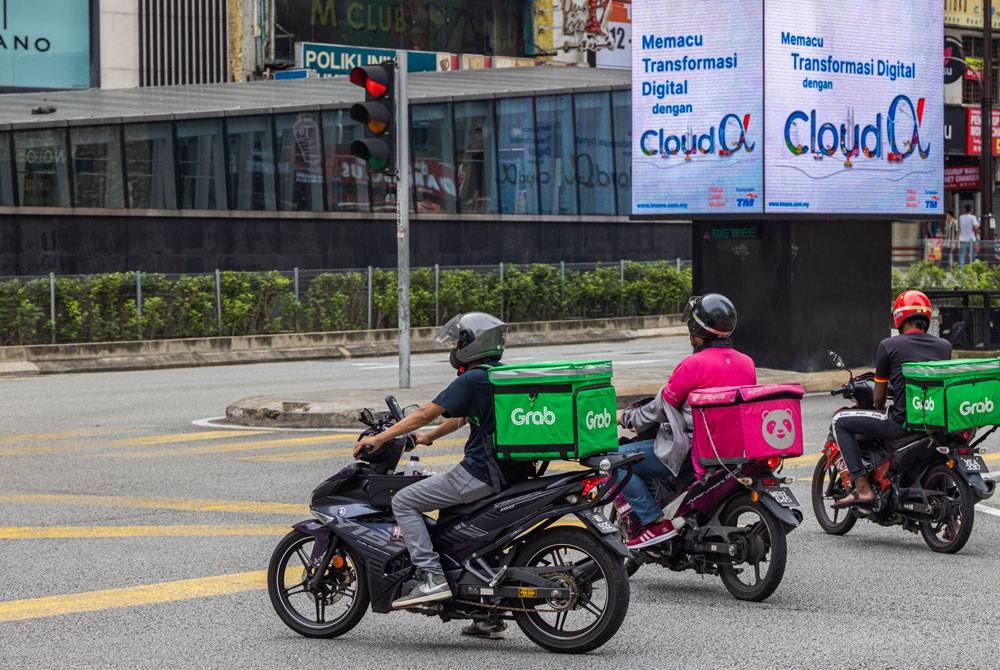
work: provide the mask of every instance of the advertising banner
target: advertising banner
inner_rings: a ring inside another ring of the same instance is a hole
[[[766,211],[770,213],[842,213],[916,215],[942,213],[943,153],[943,65],[940,53],[926,45],[943,43],[943,8],[940,2],[912,2],[908,0],[850,0],[803,2],[799,0],[768,0],[764,26],[765,75],[764,96],[766,101],[765,148]],[[892,39],[858,39],[860,25],[891,32]]]
[[[967,129],[965,151],[966,155],[977,156],[982,155],[982,114],[980,108],[969,107],[964,109],[967,117]],[[993,156],[1000,156],[1000,110],[995,109],[991,111],[991,133],[993,141]]]
[[[637,215],[662,215],[749,213],[763,213],[763,116],[761,27],[763,23],[763,1],[715,0],[709,21],[703,0],[674,0],[669,3],[633,2],[632,85],[633,129],[632,133],[633,213]]]
[[[610,48],[598,50],[596,54],[596,66],[600,68],[610,68],[631,69],[631,45],[632,39],[631,4],[615,0],[611,6],[608,24],[608,33],[611,39],[611,44]]]
[[[91,26],[89,0],[0,0],[0,87],[61,88],[88,88],[91,82],[90,36]]]
[[[944,169],[944,185],[946,189],[969,190],[978,190],[980,187],[980,169],[978,165],[962,165],[958,166],[946,166]]]
[[[967,155],[967,111],[965,107],[957,105],[945,105],[944,128],[945,152],[950,155]],[[996,120],[1000,124],[1000,117]]]

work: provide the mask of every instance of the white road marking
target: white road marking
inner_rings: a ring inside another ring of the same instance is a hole
[[[255,427],[224,423],[221,423],[226,420],[225,416],[194,420],[191,424],[199,427],[226,430],[252,431],[269,432],[311,432],[334,433],[356,433],[361,429],[321,428],[307,428],[283,427],[274,428],[270,427]]]
[[[994,516],[1000,517],[1000,509],[995,508],[984,504],[977,504],[976,509],[981,512]]]

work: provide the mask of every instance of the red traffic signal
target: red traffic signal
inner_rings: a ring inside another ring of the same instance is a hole
[[[387,62],[383,64],[353,68],[349,76],[352,83],[365,89],[365,102],[354,104],[350,111],[351,118],[364,126],[364,138],[353,142],[350,149],[351,154],[365,161],[368,171],[387,172],[394,168],[395,139],[394,135],[395,95],[395,63]]]

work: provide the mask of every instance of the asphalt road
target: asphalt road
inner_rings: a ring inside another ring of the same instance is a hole
[[[514,628],[505,642],[491,642],[459,638],[460,622],[445,623],[406,613],[368,617],[344,639],[316,641],[298,637],[275,617],[263,586],[263,571],[273,547],[290,523],[307,516],[305,503],[313,486],[349,461],[350,434],[225,430],[195,426],[191,421],[220,415],[227,403],[247,395],[299,393],[336,387],[378,395],[395,387],[394,359],[343,361],[0,379],[4,410],[0,430],[0,668],[265,668],[312,665],[352,668],[465,668],[488,663],[493,667],[565,668],[573,665],[664,668],[860,667],[903,668],[997,667],[1000,638],[994,595],[1000,591],[1000,516],[996,502],[978,514],[972,539],[959,556],[933,555],[916,535],[861,523],[845,538],[824,535],[806,507],[806,522],[789,537],[789,564],[782,586],[764,605],[732,600],[718,579],[645,567],[633,578],[630,614],[616,638],[584,660],[545,654]],[[687,351],[681,337],[662,340],[517,351],[523,358],[609,357],[648,370],[651,380],[663,375]],[[805,399],[806,455],[788,473],[808,479],[837,399],[815,395]],[[414,380],[430,386],[446,383],[451,374],[439,354],[414,357]],[[439,443],[424,452],[424,460],[439,471],[457,460],[458,445]],[[808,504],[808,482],[792,485],[801,502]]]

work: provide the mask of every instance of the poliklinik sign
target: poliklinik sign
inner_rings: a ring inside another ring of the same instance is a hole
[[[90,0],[0,0],[0,87],[58,88],[87,88],[90,84]]]
[[[943,94],[941,57],[925,47],[943,40],[942,3],[904,0],[714,0],[711,20],[707,20],[702,0],[633,1],[633,214],[677,217],[718,214],[819,214],[940,215],[943,208]],[[857,40],[859,16],[866,26],[892,26],[892,40]]]

